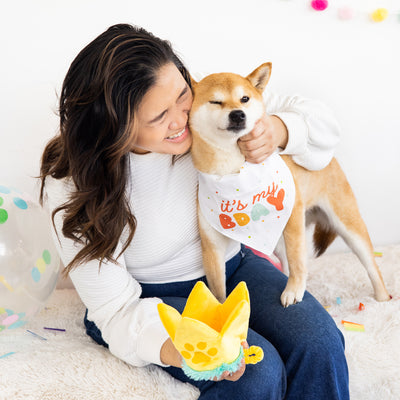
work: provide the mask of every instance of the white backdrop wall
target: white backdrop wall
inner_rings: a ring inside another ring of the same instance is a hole
[[[247,74],[264,61],[273,62],[273,71],[268,90],[284,94],[296,94],[321,100],[333,110],[342,127],[342,138],[336,154],[352,185],[374,244],[380,245],[400,242],[400,80],[400,14],[400,4],[395,0],[330,0],[330,7],[324,12],[312,11],[307,0],[204,0],[197,2],[174,0],[165,1],[145,0],[68,0],[21,0],[2,3],[0,22],[0,137],[0,184],[8,184],[33,195],[37,195],[36,177],[39,171],[39,161],[44,145],[57,131],[57,98],[63,79],[72,60],[85,45],[112,24],[124,22],[143,26],[157,35],[170,40],[193,74],[208,72],[228,71]],[[391,14],[383,23],[372,23],[367,12],[385,5]],[[340,20],[337,15],[338,7],[345,4],[352,6],[358,13],[349,21]],[[333,249],[345,246],[338,240]]]

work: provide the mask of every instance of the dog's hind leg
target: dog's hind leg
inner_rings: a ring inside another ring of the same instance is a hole
[[[366,269],[374,289],[375,299],[378,301],[388,301],[390,297],[385,286],[381,273],[375,259],[372,244],[365,224],[361,216],[353,193],[349,185],[346,180],[344,190],[337,191],[326,201],[319,205],[327,216],[331,226],[343,239],[348,246],[357,256]]]
[[[287,284],[281,296],[281,302],[284,307],[294,304],[301,301],[305,292],[307,275],[306,263],[307,255],[306,246],[305,217],[304,206],[300,194],[296,187],[296,201],[290,217],[283,233],[285,243],[287,260],[289,267],[289,275]]]

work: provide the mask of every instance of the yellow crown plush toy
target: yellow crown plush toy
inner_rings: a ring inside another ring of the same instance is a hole
[[[240,282],[231,293],[223,304],[216,299],[203,282],[197,282],[189,296],[182,315],[175,309],[163,303],[158,304],[158,311],[162,322],[177,349],[183,357],[183,370],[187,376],[195,380],[207,380],[215,378],[219,379],[225,370],[232,373],[238,370],[244,357],[246,364],[254,364],[262,360],[263,352],[260,347],[252,346],[248,349],[243,349],[241,343],[246,340],[250,313],[249,293],[245,282]]]

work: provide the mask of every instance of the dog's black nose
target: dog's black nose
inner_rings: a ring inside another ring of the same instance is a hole
[[[229,113],[229,123],[228,130],[235,132],[239,132],[244,129],[245,129],[246,125],[246,114],[241,110],[234,110]]]
[[[229,115],[229,119],[232,123],[236,124],[240,124],[244,122],[246,119],[246,114],[241,110],[232,110]]]

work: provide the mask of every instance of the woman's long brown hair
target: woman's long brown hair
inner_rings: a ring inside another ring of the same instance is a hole
[[[136,220],[130,209],[126,191],[128,180],[128,168],[129,156],[134,140],[134,123],[135,113],[144,95],[155,82],[158,70],[167,63],[174,63],[190,86],[190,77],[183,64],[173,51],[169,42],[160,39],[143,29],[120,23],[111,27],[95,39],[82,50],[71,64],[62,86],[59,105],[60,126],[58,135],[47,144],[42,155],[40,174],[41,184],[40,201],[43,205],[46,176],[50,176],[56,179],[71,178],[76,188],[64,204],[55,209],[52,214],[53,226],[55,214],[63,210],[64,214],[62,232],[65,237],[83,244],[83,247],[66,267],[63,273],[68,274],[72,269],[80,264],[93,260],[117,262],[114,255],[123,230],[128,227],[128,237],[123,246],[122,253],[132,241],[136,226]]]

